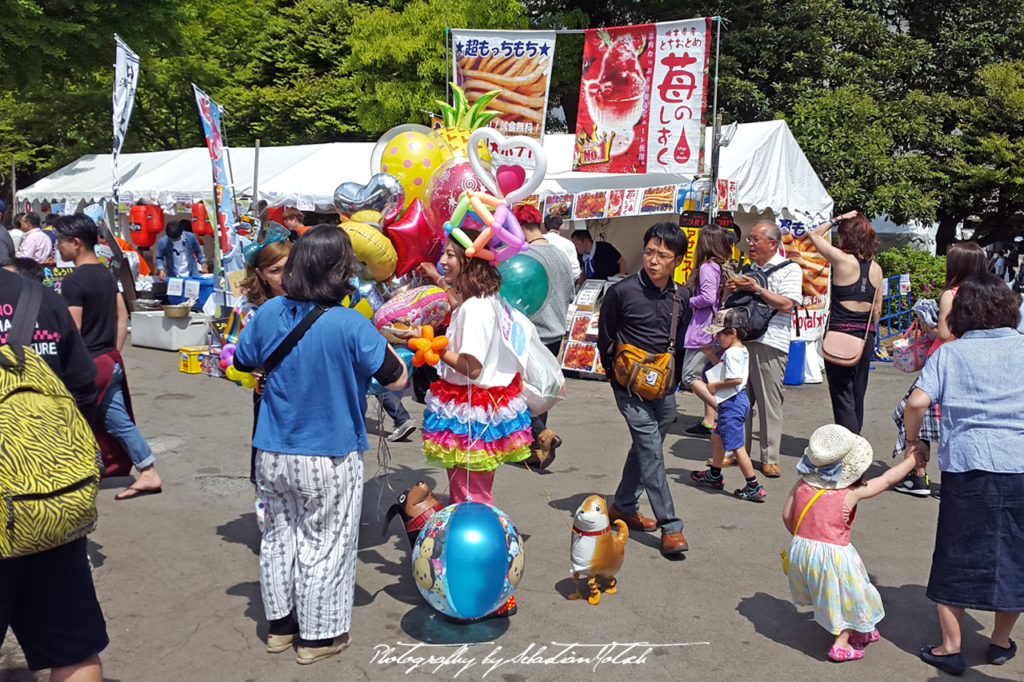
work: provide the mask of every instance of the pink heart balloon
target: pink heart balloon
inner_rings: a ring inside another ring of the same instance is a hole
[[[525,181],[526,173],[522,166],[506,164],[499,167],[496,172],[495,175],[499,189],[503,195],[507,195],[512,192],[521,187]]]

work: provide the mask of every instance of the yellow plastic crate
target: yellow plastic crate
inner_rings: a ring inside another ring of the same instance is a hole
[[[199,355],[209,352],[208,346],[195,346],[193,347],[183,347],[179,349],[179,355],[180,361],[179,368],[181,372],[191,374],[200,374],[203,372],[202,361]]]

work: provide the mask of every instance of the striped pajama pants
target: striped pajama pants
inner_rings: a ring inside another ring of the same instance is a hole
[[[312,640],[332,638],[348,632],[351,622],[355,582],[358,538],[363,488],[363,453],[356,451],[337,457],[284,454],[258,450],[256,462],[256,479],[260,497],[266,505],[265,525],[260,554],[260,584],[267,620],[278,620],[295,612],[301,638]]]

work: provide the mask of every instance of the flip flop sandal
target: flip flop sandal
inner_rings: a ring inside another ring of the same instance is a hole
[[[128,487],[121,493],[114,497],[115,501],[121,501],[133,499],[144,496],[158,494],[162,492],[162,488],[150,489],[140,489],[132,487]],[[123,493],[129,491],[134,491],[134,494],[123,496]]]

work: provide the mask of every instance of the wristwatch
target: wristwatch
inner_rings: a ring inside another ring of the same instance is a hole
[[[755,291],[756,295],[760,296],[763,290],[763,286],[762,288],[759,284],[756,293]]]

